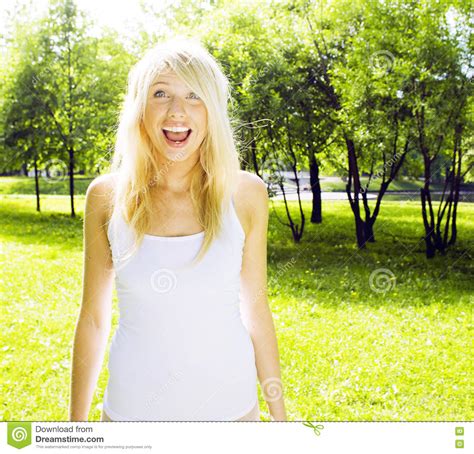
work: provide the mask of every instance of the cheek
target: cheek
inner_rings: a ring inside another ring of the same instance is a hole
[[[162,115],[165,110],[164,107],[163,107],[156,103],[150,102],[146,107],[145,112],[148,117],[152,120]]]
[[[156,125],[160,122],[163,115],[162,109],[160,109],[155,106],[148,106],[145,111],[145,120],[144,122],[148,129],[149,128],[154,130],[156,129]]]
[[[205,130],[207,126],[207,111],[205,108],[197,115],[199,116],[199,120],[201,127],[202,130]]]

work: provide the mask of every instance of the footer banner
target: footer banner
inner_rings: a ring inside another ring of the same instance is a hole
[[[63,453],[67,451],[98,452],[171,453],[197,452],[214,453],[260,453],[331,454],[341,453],[382,454],[422,454],[473,453],[473,422],[318,422],[314,421],[290,422],[60,422],[43,422],[13,421],[1,423],[0,452],[33,452]]]

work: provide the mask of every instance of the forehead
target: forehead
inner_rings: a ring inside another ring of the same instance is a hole
[[[152,85],[154,85],[158,83],[163,82],[163,84],[174,85],[179,85],[187,88],[187,84],[173,71],[168,71],[160,74],[153,80]]]

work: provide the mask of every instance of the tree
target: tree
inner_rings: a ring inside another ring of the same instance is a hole
[[[408,64],[408,76],[403,90],[410,102],[410,107],[416,122],[416,135],[418,147],[423,163],[424,183],[420,191],[426,256],[432,259],[437,251],[444,254],[448,246],[455,243],[457,233],[456,222],[457,205],[459,198],[459,189],[462,178],[469,170],[462,171],[463,164],[462,137],[467,132],[472,132],[468,125],[469,100],[472,100],[473,86],[473,66],[469,54],[472,50],[468,38],[473,29],[468,21],[469,13],[464,13],[462,8],[457,9],[449,2],[426,1],[412,6],[413,16],[409,35],[412,39],[405,41],[405,53]],[[443,193],[436,215],[431,193],[431,184],[436,175],[433,169],[437,163],[439,169],[447,168]],[[458,21],[451,27],[448,22],[449,13]],[[451,238],[447,237],[451,227]]]
[[[7,123],[6,135],[10,148],[19,159],[28,161],[35,157],[35,166],[53,160],[63,165],[69,178],[69,189],[71,205],[71,215],[75,217],[74,200],[74,174],[79,167],[89,169],[98,167],[103,161],[107,162],[113,143],[114,130],[120,106],[120,98],[126,89],[126,78],[132,59],[118,42],[113,33],[106,34],[100,38],[88,36],[86,32],[89,23],[83,13],[78,10],[72,0],[64,2],[55,0],[51,3],[48,16],[34,23],[29,32],[18,35],[18,41],[14,43],[12,57],[15,61],[9,74],[10,87],[15,87],[2,108],[2,118],[15,118],[15,124]],[[40,132],[24,134],[29,128],[30,118],[33,114]],[[23,131],[22,138],[28,144],[21,144],[16,141],[19,131]],[[3,161],[12,164],[12,159],[5,159],[5,152]]]

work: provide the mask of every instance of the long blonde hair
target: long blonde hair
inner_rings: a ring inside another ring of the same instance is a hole
[[[229,81],[216,60],[196,39],[179,37],[161,43],[150,49],[132,68],[128,77],[128,90],[122,106],[116,137],[115,147],[110,172],[116,174],[113,205],[135,232],[135,240],[129,258],[140,245],[150,226],[152,203],[150,189],[153,184],[159,183],[166,169],[160,167],[153,153],[153,147],[143,125],[144,115],[150,86],[161,73],[171,69],[202,99],[207,110],[207,131],[201,146],[199,160],[192,170],[190,193],[199,221],[205,231],[203,244],[193,263],[202,259],[221,229],[222,208],[229,205],[231,196],[235,189],[240,168],[240,157],[237,150],[238,138],[232,123],[236,120],[230,117],[227,103],[232,101]]]

